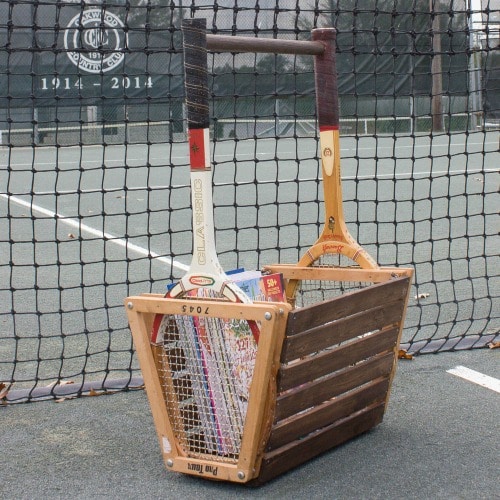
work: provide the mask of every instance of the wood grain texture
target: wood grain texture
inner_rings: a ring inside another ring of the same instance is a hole
[[[366,337],[361,337],[350,343],[320,352],[313,356],[301,359],[290,365],[283,365],[280,370],[278,377],[278,390],[282,392],[292,388],[312,381],[342,368],[347,367],[377,354],[390,351],[395,348],[399,331],[399,328],[396,326],[370,335]]]
[[[262,464],[259,477],[253,484],[261,484],[305,462],[322,453],[351,439],[356,436],[369,430],[380,423],[383,419],[384,409],[384,404],[376,404],[366,409],[353,414],[302,439],[292,442],[265,455]]]
[[[338,420],[357,412],[370,405],[383,402],[389,386],[389,379],[387,377],[377,379],[338,397],[332,399],[305,412],[293,416],[285,420],[278,422],[273,428],[267,444],[266,450],[270,451],[305,436],[310,433],[327,426]]]
[[[377,306],[385,302],[392,302],[399,299],[405,299],[408,286],[409,286],[409,278],[405,277],[401,277],[346,294],[336,298],[294,310],[289,316],[286,334],[289,337],[301,333],[307,329],[312,329],[323,324],[343,318]]]
[[[379,355],[357,364],[338,371],[328,376],[288,391],[278,396],[276,406],[275,421],[278,421],[318,405],[332,398],[355,388],[372,380],[389,375],[393,365],[394,355],[393,351],[385,354]]]
[[[322,326],[295,336],[287,340],[284,346],[282,357],[282,361],[286,362],[300,358],[364,334],[378,330],[386,326],[400,322],[402,317],[402,307],[403,301],[399,301],[398,303],[377,307]]]

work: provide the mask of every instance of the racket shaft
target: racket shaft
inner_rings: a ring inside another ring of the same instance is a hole
[[[213,210],[212,179],[210,158],[209,107],[206,19],[185,19],[182,24],[184,56],[185,86],[188,132],[193,226],[193,253],[189,272],[168,292],[167,296],[174,297],[199,287],[210,288],[234,302],[250,302],[249,298],[235,285],[231,283],[220,265],[216,251]]]
[[[346,225],[343,210],[341,175],[340,140],[339,124],[340,118],[335,50],[336,30],[332,28],[325,28],[312,30],[312,39],[324,43],[325,51],[320,55],[316,55],[314,60],[317,113],[320,137],[320,145],[325,211],[325,222],[322,234],[316,244],[314,251],[310,251],[312,260],[317,259],[317,254],[332,253],[344,254],[355,261],[363,267],[374,268],[378,267],[377,263],[371,257],[357,242],[350,234]]]

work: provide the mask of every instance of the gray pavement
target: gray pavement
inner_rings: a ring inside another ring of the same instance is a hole
[[[88,499],[92,498],[129,499],[293,498],[378,499],[499,499],[500,394],[447,373],[448,369],[461,365],[500,379],[500,350],[481,349],[470,351],[418,356],[411,361],[400,361],[394,384],[388,411],[382,424],[370,432],[337,448],[257,489],[226,483],[217,483],[169,472],[164,467],[145,393],[141,390],[98,397],[88,397],[56,403],[51,401],[0,407],[0,499]]]

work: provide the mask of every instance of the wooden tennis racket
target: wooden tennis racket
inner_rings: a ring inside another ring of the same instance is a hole
[[[343,210],[340,157],[339,120],[339,106],[335,50],[336,30],[332,28],[322,28],[312,30],[312,41],[319,41],[325,45],[324,54],[314,56],[314,61],[316,100],[320,140],[321,163],[324,198],[325,221],[322,233],[316,241],[299,260],[296,267],[327,266],[358,266],[362,268],[378,268],[377,263],[357,242],[349,232],[345,220]],[[292,279],[288,281],[286,292],[288,300],[293,304],[298,290],[301,285],[300,280]],[[324,283],[321,288],[325,289]]]
[[[182,297],[197,289],[211,290],[214,294],[205,294],[225,298],[233,302],[249,303],[251,301],[243,291],[229,279],[219,262],[216,251],[213,212],[212,177],[210,158],[208,82],[207,64],[206,19],[190,19],[184,21],[182,26],[183,36],[185,79],[189,153],[193,235],[193,253],[191,263],[187,272],[166,294],[167,298]],[[152,341],[156,343],[157,336],[153,335]],[[259,335],[256,329],[255,336]]]
[[[185,452],[193,456],[204,453],[235,456],[240,446],[253,367],[259,335],[259,326],[254,320],[228,320],[206,316],[200,307],[200,314],[172,315],[156,314],[151,331],[151,341],[158,353],[160,370],[165,372],[162,381],[167,400],[177,400],[176,407],[186,400],[190,410],[173,411],[174,428],[179,435],[185,435]],[[212,177],[210,161],[208,76],[207,67],[206,19],[187,19],[182,22],[187,114],[193,234],[193,254],[188,272],[168,292],[165,297],[193,299],[193,310],[197,312],[199,305],[194,301],[198,297],[242,303],[252,302],[244,292],[230,280],[220,265],[216,251],[213,214]]]

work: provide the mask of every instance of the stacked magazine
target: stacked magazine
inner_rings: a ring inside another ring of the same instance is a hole
[[[194,400],[199,416],[199,424],[203,429],[205,451],[209,453],[230,456],[237,455],[240,446],[257,352],[257,342],[254,328],[260,325],[251,325],[245,320],[179,315],[176,319],[179,336],[179,346],[184,352],[186,363],[186,369],[190,375]],[[256,271],[238,271],[229,276],[252,300],[263,301],[285,301],[283,279],[281,274],[264,275]],[[190,296],[210,298],[212,291],[201,288],[190,293]]]

